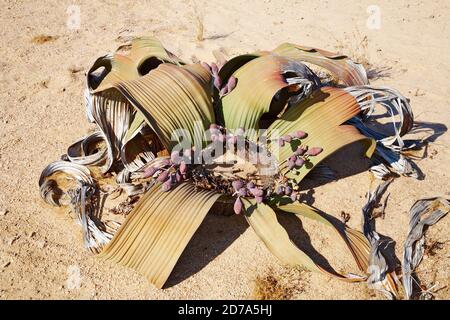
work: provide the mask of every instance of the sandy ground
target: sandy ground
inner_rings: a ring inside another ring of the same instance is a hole
[[[83,248],[79,229],[64,210],[56,210],[45,205],[39,197],[37,181],[43,167],[66,152],[66,147],[88,131],[83,99],[84,74],[95,58],[112,50],[132,36],[150,34],[157,36],[167,48],[184,59],[213,60],[212,50],[221,50],[230,55],[271,48],[286,41],[340,51],[372,64],[372,84],[393,86],[410,98],[417,120],[436,132],[423,159],[417,163],[427,176],[423,181],[406,178],[396,179],[389,189],[391,194],[385,219],[377,222],[377,230],[395,240],[397,253],[400,258],[408,224],[408,210],[417,199],[444,194],[449,191],[449,135],[445,127],[449,125],[450,80],[449,55],[450,48],[449,1],[377,1],[381,12],[381,29],[370,29],[365,25],[369,15],[366,10],[373,1],[303,1],[210,0],[184,1],[10,1],[0,0],[0,23],[1,29],[0,84],[0,212],[6,210],[6,215],[0,216],[0,299],[164,299],[203,298],[208,299],[251,298],[256,278],[274,271],[283,274],[284,270],[239,216],[227,217],[210,214],[187,248],[170,279],[168,289],[158,291],[134,271],[109,263],[101,262]],[[317,187],[311,193],[315,206],[337,217],[344,211],[351,214],[350,225],[358,228],[360,224],[360,209],[364,202],[364,195],[371,185],[370,175],[364,171],[369,163],[364,160],[357,164],[346,161],[349,151],[343,150],[330,164],[341,178],[337,181]],[[427,242],[443,242],[442,248],[427,257],[419,269],[419,275],[426,288],[435,285],[437,298],[449,298],[450,218],[446,217],[428,232]],[[292,279],[302,287],[292,298],[305,299],[363,299],[382,298],[362,285],[345,284],[318,274],[303,273]],[[338,269],[357,270],[335,238],[325,230],[305,221],[302,228],[310,234],[299,232],[295,240],[307,249],[309,241]],[[81,22],[78,31],[67,27],[67,7],[73,4],[80,6]],[[72,290],[67,281],[78,269],[81,276],[81,286]],[[197,42],[197,15],[203,20],[205,40]],[[37,35],[53,36],[52,40],[41,44],[31,41]]]

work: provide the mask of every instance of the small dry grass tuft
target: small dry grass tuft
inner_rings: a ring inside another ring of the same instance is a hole
[[[357,28],[352,34],[344,36],[344,39],[340,40],[335,38],[336,43],[335,47],[339,54],[346,55],[356,62],[360,63],[364,66],[367,71],[373,66],[370,62],[369,51],[369,38],[365,35],[363,36]]]
[[[252,298],[258,300],[288,300],[295,299],[300,293],[304,291],[304,285],[306,282],[303,276],[304,271],[293,269],[291,268],[287,269],[287,268],[280,272],[276,272],[273,268],[269,268],[265,274],[256,278],[255,281],[255,286],[252,293]]]
[[[194,21],[195,19],[196,29],[196,38],[197,42],[201,42],[205,40],[204,34],[204,30],[203,15],[200,13],[199,12],[197,4],[195,1],[192,1],[193,17]]]
[[[196,40],[200,42],[204,40],[204,27],[203,20],[200,16],[196,16],[197,25]]]
[[[34,37],[33,36],[32,42],[36,44],[43,44],[48,42],[52,42],[56,40],[58,38],[57,36],[43,35],[39,35]]]
[[[345,55],[349,57],[354,61],[360,63],[365,69],[367,73],[369,80],[375,80],[385,78],[387,78],[391,76],[392,67],[388,66],[376,65],[372,62],[369,53],[369,46],[370,44],[367,35],[362,35],[357,27],[356,30],[351,34],[346,35],[343,40],[335,39],[336,43],[335,47],[338,53]]]

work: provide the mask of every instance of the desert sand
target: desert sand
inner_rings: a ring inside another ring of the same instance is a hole
[[[134,36],[153,35],[159,38],[168,49],[185,60],[214,61],[213,51],[218,50],[229,56],[264,49],[271,50],[284,41],[345,53],[369,67],[372,84],[392,86],[409,98],[417,121],[430,129],[418,135],[430,142],[417,163],[426,176],[424,180],[401,177],[392,182],[384,219],[377,219],[377,231],[394,239],[397,256],[401,258],[403,242],[407,234],[409,209],[417,199],[445,194],[449,191],[450,137],[447,128],[450,123],[449,53],[450,49],[450,3],[446,1],[376,1],[380,11],[379,29],[368,23],[370,1],[282,1],[268,0],[118,1],[14,1],[0,0],[1,45],[0,72],[0,170],[0,286],[0,299],[252,299],[256,279],[271,273],[287,278],[286,282],[295,289],[289,299],[380,299],[384,297],[361,284],[346,284],[319,274],[290,271],[281,265],[263,245],[241,216],[228,217],[210,214],[199,229],[174,270],[166,289],[159,290],[148,284],[145,278],[133,271],[114,264],[100,261],[83,247],[80,228],[70,217],[68,210],[51,208],[40,199],[37,180],[43,168],[66,152],[66,148],[89,130],[83,99],[84,74],[97,57],[111,51]],[[365,193],[377,183],[367,171],[369,160],[347,161],[352,150],[342,150],[328,164],[338,173],[337,181],[315,187],[309,193],[314,206],[339,218],[342,211],[350,214],[349,226],[360,228]],[[436,299],[450,299],[450,217],[446,217],[427,232],[427,244],[439,243],[438,248],[427,255],[417,271],[424,288],[434,288]],[[334,234],[305,220],[294,240],[308,251],[310,242],[337,270],[356,271],[355,266]],[[74,288],[67,282],[73,272],[79,272],[82,282]],[[72,5],[78,6],[80,14],[79,25],[69,22],[73,9]]]

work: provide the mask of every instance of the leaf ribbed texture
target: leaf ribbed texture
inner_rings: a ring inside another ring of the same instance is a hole
[[[210,93],[206,88],[210,78],[209,74],[206,70],[202,71],[199,65],[190,69],[169,64],[162,64],[147,75],[138,79],[119,83],[117,88],[144,116],[165,147],[169,150],[181,140],[171,141],[173,132],[178,129],[187,129],[188,139],[193,143],[199,140],[210,123],[214,122],[214,115]]]
[[[340,274],[335,271],[329,271],[316,264],[308,255],[297,247],[291,240],[288,234],[281,224],[277,220],[276,214],[269,205],[261,204],[256,205],[255,201],[251,200],[244,200],[244,204],[246,211],[246,219],[259,237],[265,244],[270,251],[281,261],[291,266],[299,266],[315,272],[322,272],[339,279],[350,282],[357,282],[364,281],[365,277],[361,276],[349,275],[348,276]],[[359,267],[361,271],[366,272],[363,268],[367,266],[369,247],[367,240],[355,230],[349,231],[345,229],[339,233],[344,239]],[[335,229],[335,225],[333,224],[315,209],[304,204],[293,204],[278,207],[280,210],[293,213],[298,217],[305,216],[325,224]]]
[[[306,165],[299,169],[299,174],[295,175],[291,173],[287,175],[298,182],[321,161],[333,153],[346,145],[359,141],[363,143],[368,157],[373,153],[375,147],[375,143],[373,139],[368,138],[360,133],[353,126],[341,124],[359,113],[360,109],[354,98],[341,89],[329,87],[324,87],[317,90],[308,98],[304,100],[297,105],[292,106],[280,119],[275,121],[269,128],[268,132],[268,136],[278,134],[281,136],[300,130],[304,131],[309,135],[304,139],[302,139],[302,144],[312,147],[319,147],[323,148],[323,152],[314,157],[310,157],[310,165]],[[293,151],[290,145],[286,144],[284,147],[280,147],[278,158],[282,172],[286,172],[286,160],[292,155]]]
[[[181,184],[170,192],[163,192],[158,185],[143,196],[109,244],[105,248],[99,257],[134,269],[146,276],[149,282],[153,283],[157,288],[162,288],[183,251],[208,212],[220,195],[212,191],[198,190],[191,184]]]

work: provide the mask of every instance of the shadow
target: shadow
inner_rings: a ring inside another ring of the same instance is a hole
[[[388,272],[396,272],[397,274],[401,273],[401,262],[397,256],[395,252],[396,243],[391,237],[383,235],[379,233],[378,234],[380,237],[380,241],[379,250],[380,252],[384,257],[386,261],[388,268]]]
[[[335,181],[350,176],[367,171],[371,165],[371,160],[363,156],[363,146],[357,143],[353,143],[344,147],[325,159],[325,160],[320,163],[333,171],[335,177]],[[318,187],[330,182],[330,179],[314,179],[314,168],[300,183],[301,190],[306,190]]]
[[[269,111],[263,114],[260,119],[257,126],[261,129],[267,129],[277,118],[278,120],[278,115],[282,112],[291,97],[295,96],[296,92],[289,92],[289,88],[287,87],[278,91],[273,97],[269,107]],[[298,112],[297,112],[295,117],[290,117],[292,118],[283,120],[290,121],[294,121],[306,110],[315,104],[324,101],[330,94],[321,90],[320,87],[311,94],[310,99],[303,100],[301,108],[297,108]],[[287,109],[284,112],[296,106],[288,105]]]
[[[380,79],[387,78],[391,77],[392,73],[391,74],[392,67],[384,66],[378,66],[380,67],[375,66],[371,66],[367,71],[367,78],[370,80],[376,80]]]
[[[416,145],[415,148],[419,148],[425,145],[425,146],[429,143],[434,142],[449,129],[447,127],[445,124],[419,121],[416,121],[412,129],[408,134],[417,134],[426,135],[420,139],[415,139],[404,140],[406,145]]]
[[[305,193],[301,193],[300,196],[299,202],[304,203],[305,203],[311,206],[314,204],[315,200],[314,196],[315,192],[315,190],[314,189],[310,189]]]
[[[248,228],[248,224],[243,216],[233,214],[229,216],[223,215],[219,206],[215,206],[210,211],[196,232],[181,256],[164,287],[165,288],[171,287],[178,284],[203,269],[209,263],[222,253],[227,248]],[[227,207],[222,204],[222,208]],[[231,213],[233,211],[231,206]]]
[[[292,214],[278,213],[277,218],[280,224],[284,227],[288,234],[291,240],[297,247],[308,255],[315,263],[319,265],[326,270],[332,273],[336,273],[336,272],[325,257],[318,252],[311,244],[311,239],[308,233],[304,230],[302,221]]]

